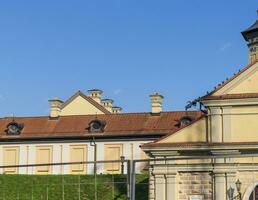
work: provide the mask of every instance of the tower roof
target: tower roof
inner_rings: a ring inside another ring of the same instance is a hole
[[[256,22],[251,26],[249,28],[242,32],[242,34],[245,40],[248,41],[249,37],[251,36],[252,38],[253,34],[253,33],[257,32],[258,34],[258,20],[256,20]]]

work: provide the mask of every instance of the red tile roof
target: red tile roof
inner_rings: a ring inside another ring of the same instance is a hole
[[[20,135],[15,136],[7,135],[5,131],[7,126],[13,119],[13,118],[4,118],[0,119],[0,139],[20,139],[33,138],[72,137],[102,137],[127,136],[131,137],[138,136],[158,135],[162,136],[172,131],[180,129],[176,126],[181,118],[186,115],[190,116],[194,119],[199,118],[204,114],[198,111],[188,112],[182,111],[184,112],[164,112],[159,115],[154,115],[150,113],[138,113],[116,114],[69,116],[63,116],[56,119],[51,119],[48,117],[18,117],[14,118],[17,123],[24,123],[24,127]],[[106,121],[106,125],[103,133],[90,133],[88,129],[90,121],[97,119]]]

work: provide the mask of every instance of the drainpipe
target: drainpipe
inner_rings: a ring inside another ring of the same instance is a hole
[[[97,145],[95,141],[95,138],[93,137],[90,143],[91,144],[89,145],[94,147],[94,175],[98,174],[97,173],[97,163],[96,165],[97,157]]]

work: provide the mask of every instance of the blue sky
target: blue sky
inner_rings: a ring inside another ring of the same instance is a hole
[[[196,0],[163,0],[159,1],[149,0],[77,0],[73,1],[57,0],[34,1],[24,0],[0,0],[0,116],[4,116],[12,113],[18,116],[48,115],[48,99],[55,97],[66,99],[78,90],[86,91],[91,88],[98,88],[103,89],[106,97],[114,99],[116,105],[122,106],[125,112],[133,112],[150,111],[150,103],[148,95],[154,91],[160,91],[165,97],[164,110],[183,110],[186,102],[204,94],[226,78],[247,64],[247,49],[246,44],[240,33],[257,19],[257,0],[218,0],[214,1]]]

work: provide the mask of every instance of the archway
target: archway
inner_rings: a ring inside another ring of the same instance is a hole
[[[243,197],[243,200],[258,200],[258,181],[256,181],[256,182],[249,186],[246,191]]]

